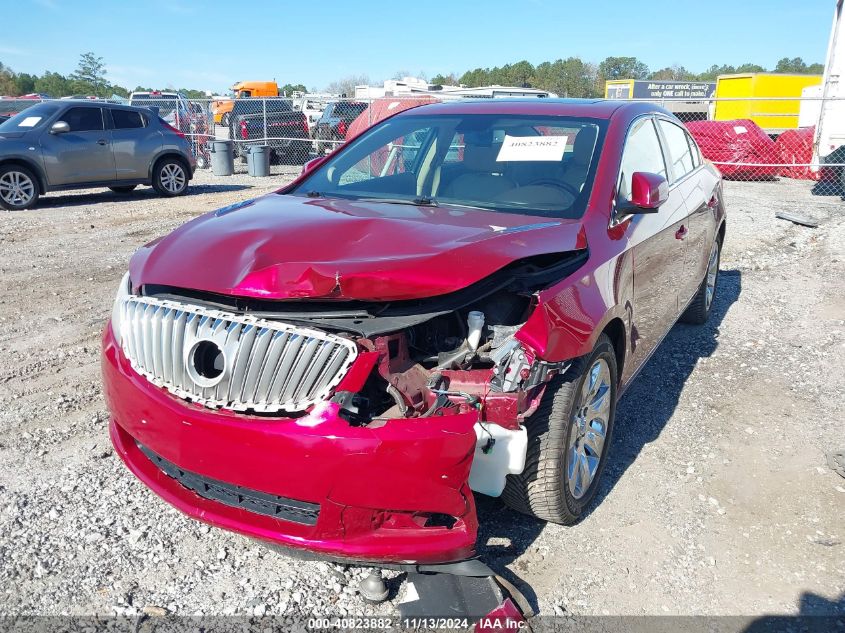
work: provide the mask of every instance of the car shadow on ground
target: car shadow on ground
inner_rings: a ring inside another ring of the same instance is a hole
[[[637,457],[645,445],[655,440],[673,415],[685,384],[700,359],[712,356],[719,344],[720,326],[729,309],[739,299],[742,289],[741,272],[737,270],[722,270],[719,274],[718,286],[708,323],[700,326],[678,323],[670,332],[630,386],[618,405],[610,456],[592,509],[604,500]]]
[[[710,357],[718,347],[719,329],[725,315],[741,294],[741,272],[736,270],[721,270],[718,287],[709,321],[704,326],[675,325],[619,402],[609,460],[596,498],[587,514],[607,497],[644,447],[658,437],[674,412],[684,385],[701,357]],[[478,553],[481,559],[518,588],[537,612],[538,607],[536,595],[527,583],[516,575],[513,563],[527,552],[544,528],[545,523],[509,509],[498,499],[476,494],[479,522]]]
[[[746,627],[742,629],[740,633],[768,633],[784,631],[801,631],[807,633],[828,633],[845,629],[845,592],[837,598],[829,600],[823,596],[804,591],[799,600],[799,610],[797,615],[766,615],[753,619]]]
[[[60,195],[50,194],[40,198],[35,209],[78,206],[109,202],[131,203],[132,202],[145,201],[162,197],[150,187],[144,187],[128,193],[121,194],[113,192],[107,189],[93,193],[76,194],[70,193],[64,193]],[[237,184],[224,184],[218,185],[204,184],[190,185],[184,196],[188,198],[198,195],[238,191],[253,188],[249,185]]]

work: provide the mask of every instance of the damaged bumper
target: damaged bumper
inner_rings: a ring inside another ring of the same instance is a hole
[[[477,527],[474,503],[468,483],[477,439],[474,427],[479,415],[473,411],[432,417],[423,421],[412,418],[382,420],[366,426],[353,426],[339,415],[339,405],[329,402],[318,404],[305,416],[287,418],[256,416],[211,409],[184,402],[155,386],[132,369],[107,326],[103,343],[103,370],[106,400],[112,415],[110,431],[114,448],[133,473],[167,502],[196,519],[255,538],[340,559],[371,562],[438,563],[462,560],[474,555]]]

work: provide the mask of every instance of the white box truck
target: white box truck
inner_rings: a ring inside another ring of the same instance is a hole
[[[816,125],[813,162],[831,165],[838,165],[839,179],[845,193],[845,167],[840,166],[845,164],[845,34],[842,30],[843,6],[844,0],[836,0],[832,27],[829,42],[822,85],[806,89],[806,97],[821,97],[821,100],[806,101],[807,107],[802,113],[800,125]]]

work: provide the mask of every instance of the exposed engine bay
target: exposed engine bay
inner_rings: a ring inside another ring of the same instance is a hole
[[[340,414],[351,426],[378,426],[398,418],[426,418],[454,413],[478,412],[476,456],[470,486],[491,495],[500,495],[506,474],[523,471],[526,437],[522,422],[536,410],[548,379],[565,369],[567,363],[550,363],[538,358],[514,336],[536,307],[536,292],[568,276],[586,260],[587,249],[571,252],[550,254],[518,260],[473,285],[446,295],[410,301],[368,302],[328,298],[275,301],[249,299],[150,285],[142,287],[141,295],[161,300],[184,302],[226,312],[322,330],[355,342],[359,356],[330,399],[340,407]],[[344,280],[339,275],[337,283],[340,288]]]

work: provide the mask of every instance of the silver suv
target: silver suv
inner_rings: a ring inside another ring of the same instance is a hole
[[[139,185],[152,185],[160,195],[177,196],[185,193],[196,168],[196,162],[185,134],[165,122],[152,109],[111,104],[74,101],[46,101],[28,108],[0,125],[0,207],[10,210],[20,210],[33,207],[41,194],[51,191],[105,186],[118,193],[128,193]]]

